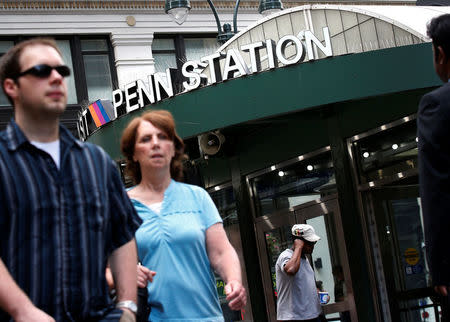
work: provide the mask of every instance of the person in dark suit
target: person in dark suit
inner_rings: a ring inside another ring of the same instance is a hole
[[[420,192],[424,221],[427,252],[432,279],[435,290],[441,297],[443,321],[450,321],[449,311],[450,259],[450,249],[448,237],[450,233],[450,82],[450,13],[433,18],[427,25],[427,34],[432,40],[432,45],[435,71],[444,83],[441,87],[423,96],[419,106],[417,126],[418,127],[419,173]]]

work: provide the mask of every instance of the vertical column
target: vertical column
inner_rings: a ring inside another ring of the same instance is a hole
[[[153,39],[153,32],[143,33],[129,33],[113,32],[111,35],[111,42],[114,49],[116,70],[117,68],[118,84],[119,88],[123,89],[125,85],[140,79],[148,85],[148,75],[154,73],[154,60],[152,54],[151,47]]]
[[[245,180],[242,176],[240,170],[239,159],[236,155],[229,158],[232,180],[232,184],[236,200],[236,207],[239,220],[239,226],[241,234],[241,240],[243,247],[243,253],[245,260],[245,264],[249,289],[247,290],[251,304],[254,321],[263,322],[268,320],[260,267],[254,226],[250,206],[250,197],[246,188]]]
[[[326,117],[333,162],[336,177],[336,181],[340,211],[348,257],[358,321],[377,321],[378,315],[374,306],[377,300],[373,298],[374,292],[372,292],[371,276],[369,272],[367,259],[369,255],[365,246],[363,233],[364,223],[361,219],[358,209],[358,202],[356,198],[356,189],[353,183],[352,172],[350,164],[350,160],[346,146],[346,142],[341,132],[338,114],[333,106],[329,106],[329,113]]]

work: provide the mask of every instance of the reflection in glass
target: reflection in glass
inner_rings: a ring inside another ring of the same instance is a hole
[[[107,44],[106,39],[84,39],[82,40],[81,41],[81,49],[83,52],[88,51],[108,51],[108,47]]]
[[[8,100],[6,96],[3,91],[0,91],[0,106],[7,106],[11,105]]]
[[[317,199],[325,195],[335,193],[335,180],[331,156],[329,151],[315,157],[280,168],[273,166],[270,172],[252,179],[251,184],[256,198],[257,216],[261,216],[268,215],[279,210],[284,210]]]
[[[248,289],[244,258],[243,254],[239,223],[237,215],[235,195],[231,185],[218,190],[210,189],[209,193],[216,206],[223,221],[223,225],[229,240],[238,255],[241,265],[243,284],[246,289]],[[215,276],[217,289],[225,321],[230,321],[252,320],[252,314],[250,305],[247,305],[244,311],[233,311],[229,308],[224,289],[224,281],[216,273]]]
[[[152,44],[152,50],[175,50],[175,46],[174,41],[172,38],[154,38]]]
[[[109,60],[109,56],[105,54],[105,55],[83,55],[88,91],[89,102],[93,102],[99,99],[103,99],[112,100],[112,84],[110,70]]]
[[[165,73],[167,68],[177,68],[175,53],[154,53],[153,55],[155,63],[155,70],[156,72]]]
[[[329,304],[345,300],[347,295],[347,287],[345,283],[344,271],[341,263],[336,232],[336,227],[334,223],[334,214],[331,212],[327,214],[306,220],[306,223],[314,227],[317,235],[322,238],[316,243],[312,257],[312,262],[314,265],[316,281],[321,281],[323,290],[328,292],[330,296],[330,300]]]
[[[438,320],[437,316],[439,316],[439,309],[433,305],[433,300],[429,297],[417,299],[412,300],[408,300],[400,302],[401,318],[401,322],[434,322],[441,321],[443,320]]]
[[[219,44],[215,38],[184,38],[186,53],[186,61],[196,60],[200,60],[203,56],[204,57],[213,53],[220,47]]]
[[[389,205],[391,208],[395,222],[398,250],[401,260],[401,269],[403,277],[399,282],[399,289],[403,290],[407,290],[419,288],[425,288],[429,282],[430,277],[426,263],[424,235],[421,220],[419,198],[410,198],[408,199],[392,200]]]
[[[431,286],[430,275],[426,259],[425,245],[420,202],[420,198],[406,198],[402,199],[390,200],[384,203],[386,213],[391,213],[394,221],[394,229],[392,233],[395,239],[396,250],[391,254],[395,257],[391,260],[399,266],[397,269],[400,274],[396,275],[395,283],[396,291],[405,291],[425,288]],[[420,299],[400,300],[399,306],[402,322],[421,322],[426,315],[426,321],[436,321],[433,303],[430,298],[422,298]]]
[[[342,312],[327,314],[326,317],[327,321],[330,322],[351,322],[350,312],[348,311],[344,311]]]
[[[12,41],[0,41],[0,57],[10,48],[14,46],[14,42]],[[4,90],[0,90],[0,106],[9,106],[11,105],[8,100],[6,96],[3,91]]]
[[[292,246],[292,242],[291,225],[288,225],[265,232],[266,245],[267,257],[269,261],[269,265],[271,274],[272,284],[273,289],[274,303],[277,303],[276,275],[275,266],[278,258],[281,253]]]
[[[359,140],[353,143],[354,152],[357,157],[361,183],[382,179],[410,169],[417,168],[417,147],[416,134],[417,130],[415,121],[410,121],[399,126],[386,130]]]
[[[76,104],[77,102],[77,96],[75,82],[71,51],[70,42],[69,40],[56,40],[56,42],[58,46],[62,53],[62,56],[63,60],[67,66],[71,69],[71,74],[70,76],[66,78],[68,93],[67,92],[68,98],[68,104]]]

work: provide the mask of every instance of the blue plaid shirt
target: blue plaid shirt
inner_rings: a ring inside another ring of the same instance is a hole
[[[60,168],[59,171],[50,155],[32,145],[15,122],[11,121],[6,130],[0,133],[0,257],[17,283],[35,305],[52,316],[58,321],[76,321],[97,320],[114,311],[108,292],[105,276],[105,268],[108,257],[116,249],[132,239],[141,222],[124,189],[114,162],[103,150],[94,145],[76,140],[66,128],[60,126]],[[10,319],[4,312],[0,311],[0,322]]]

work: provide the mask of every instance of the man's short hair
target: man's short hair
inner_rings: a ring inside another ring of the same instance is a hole
[[[26,40],[17,44],[13,47],[8,50],[0,59],[0,84],[3,91],[7,97],[10,103],[13,105],[13,101],[5,91],[3,86],[5,79],[9,78],[13,79],[21,72],[20,59],[22,53],[25,48],[29,46],[38,45],[43,45],[51,47],[55,49],[62,56],[62,54],[54,40],[50,38],[43,38],[39,37]]]
[[[450,57],[450,14],[444,14],[439,16],[432,19],[427,25],[427,33],[428,37],[432,39],[432,41],[435,51],[435,60],[437,57],[437,47],[441,46],[447,58]]]

